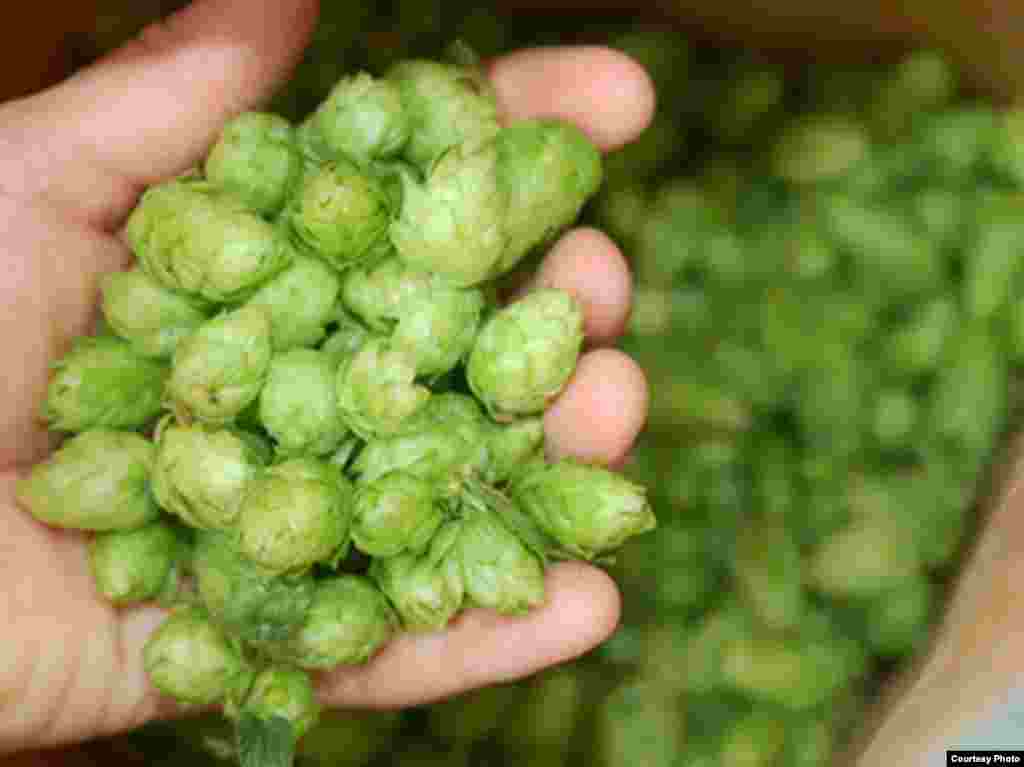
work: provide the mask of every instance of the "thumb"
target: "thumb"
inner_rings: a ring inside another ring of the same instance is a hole
[[[20,188],[73,211],[89,222],[114,226],[128,213],[142,187],[180,172],[197,162],[215,139],[221,125],[231,116],[259,104],[287,77],[298,60],[317,20],[318,0],[196,0],[181,11],[146,28],[138,37],[56,87],[26,99],[9,103],[0,109],[1,141],[19,148],[25,182]]]

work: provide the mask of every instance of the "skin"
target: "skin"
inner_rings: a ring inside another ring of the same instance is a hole
[[[142,646],[164,615],[152,607],[116,610],[95,596],[88,571],[84,536],[45,528],[14,505],[14,482],[54,446],[36,414],[46,388],[48,363],[65,352],[74,337],[89,331],[96,315],[99,275],[129,265],[130,254],[116,234],[144,187],[188,168],[204,155],[226,118],[261,103],[294,66],[316,18],[316,0],[200,0],[185,11],[144,31],[134,42],[59,85],[28,98],[0,104],[0,229],[6,257],[0,292],[0,338],[9,360],[0,418],[0,625],[6,626],[0,668],[0,753],[21,752],[17,762],[54,764],[58,755],[28,753],[125,731],[178,710],[151,687],[142,668]],[[619,621],[620,599],[614,583],[597,568],[566,563],[549,571],[547,605],[523,618],[504,618],[483,610],[468,610],[444,633],[397,639],[367,666],[330,673],[321,681],[320,694],[325,705],[387,707],[424,703],[482,685],[518,678],[576,657],[607,638]],[[626,456],[646,417],[647,389],[636,363],[608,346],[621,332],[629,312],[630,276],[624,260],[610,240],[590,229],[568,233],[552,250],[536,281],[573,290],[586,308],[591,345],[568,388],[545,419],[551,456],[576,455],[617,465]],[[488,64],[506,119],[553,115],[574,121],[606,151],[634,139],[649,123],[655,102],[650,80],[634,62],[604,48],[520,51]],[[69,765],[82,756],[66,752]]]

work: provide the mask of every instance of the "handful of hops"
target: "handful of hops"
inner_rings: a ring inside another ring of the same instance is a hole
[[[157,688],[186,703],[220,706],[237,723],[239,755],[246,764],[290,762],[296,741],[318,718],[310,671],[366,662],[397,632],[441,630],[465,606],[521,615],[544,602],[544,567],[556,557],[603,561],[629,538],[656,526],[644,489],[598,466],[544,460],[541,416],[574,373],[583,338],[581,306],[566,292],[541,289],[502,309],[489,285],[570,225],[603,180],[599,153],[578,128],[550,119],[499,127],[494,93],[473,66],[406,60],[381,79],[363,73],[341,80],[320,107],[297,127],[275,114],[245,113],[228,122],[201,169],[147,189],[125,228],[138,264],[101,284],[106,331],[79,343],[56,367],[43,410],[54,429],[74,434],[17,488],[22,508],[49,525],[93,531],[90,561],[99,593],[117,606],[157,599],[173,611],[145,648],[145,667]]]

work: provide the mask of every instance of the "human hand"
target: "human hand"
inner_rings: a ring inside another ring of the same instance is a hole
[[[262,101],[295,63],[315,21],[316,0],[201,0],[182,13],[146,30],[137,40],[56,87],[29,98],[0,106],[0,220],[7,267],[0,281],[0,336],[11,362],[0,410],[0,579],[0,624],[7,627],[0,673],[0,752],[53,746],[128,730],[177,709],[150,686],[142,666],[142,646],[164,615],[157,607],[114,609],[95,594],[88,569],[83,534],[46,528],[14,505],[14,482],[54,444],[37,414],[46,389],[49,362],[64,354],[73,338],[89,331],[96,314],[99,275],[128,265],[131,255],[115,233],[145,187],[192,166],[207,150],[225,119]],[[326,705],[390,707],[423,703],[470,688],[516,678],[580,655],[607,637],[619,620],[619,596],[607,574],[583,564],[565,563],[548,571],[548,604],[521,619],[468,609],[443,633],[398,638],[365,667],[339,669],[320,680]],[[633,61],[603,48],[525,50],[491,62],[488,68],[506,119],[554,115],[577,123],[605,150],[634,139],[651,118],[654,97],[649,80]],[[549,453],[617,463],[625,456],[646,418],[646,383],[635,363],[611,348],[594,348],[582,357],[575,377],[545,417]],[[593,348],[607,344],[621,332],[629,312],[630,276],[623,257],[608,239],[595,230],[579,229],[567,233],[552,249],[534,282],[574,291],[586,310],[586,329]]]

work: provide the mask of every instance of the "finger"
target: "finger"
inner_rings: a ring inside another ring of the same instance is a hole
[[[599,46],[573,46],[526,49],[499,57],[490,64],[489,74],[497,92],[498,103],[503,115],[511,119],[547,117],[561,118],[577,125],[605,152],[635,140],[651,121],[655,105],[655,92],[649,76],[639,64],[621,52]]]
[[[604,233],[592,228],[578,228],[570,231],[558,241],[546,256],[539,270],[526,289],[555,288],[567,291],[577,299],[583,308],[585,333],[591,345],[601,345],[613,342],[621,335],[627,322],[631,306],[632,279],[628,264],[618,247]]]
[[[648,391],[645,377],[641,369],[630,357],[615,349],[599,349],[584,354],[580,359],[576,370],[566,389],[545,413],[544,420],[548,455],[552,460],[567,457],[609,465],[618,465],[629,451],[645,423],[648,404]]]
[[[489,610],[475,609],[463,611],[446,631],[429,634],[405,634],[398,637],[366,666],[340,668],[325,675],[321,683],[322,696],[328,705],[381,708],[429,703],[473,688],[519,679],[547,667],[574,659],[606,639],[617,626],[620,612],[620,596],[612,579],[601,570],[579,563],[560,563],[547,570],[547,603],[521,617],[502,616]]]
[[[40,195],[69,208],[78,207],[86,219],[108,225],[128,212],[141,187],[188,169],[205,153],[225,119],[259,103],[292,70],[316,21],[317,0],[197,0],[182,11],[145,29],[135,40],[60,85],[24,101],[12,103],[0,116],[4,129],[0,139],[15,143],[29,159],[26,179]]]

